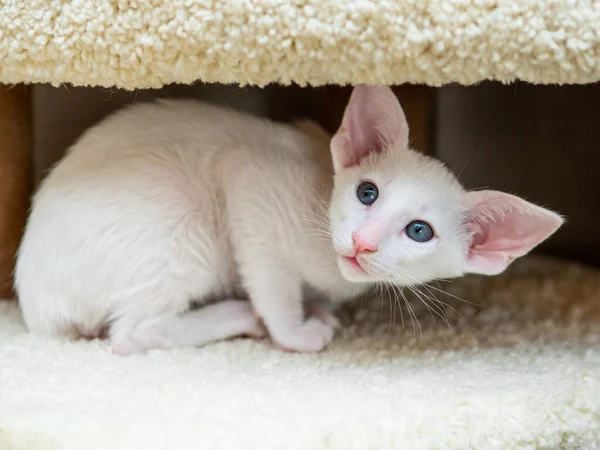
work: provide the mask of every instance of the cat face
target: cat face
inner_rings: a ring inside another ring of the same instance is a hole
[[[516,258],[525,254],[557,230],[563,219],[556,214],[511,195],[495,191],[466,192],[448,169],[438,161],[408,149],[408,126],[403,112],[393,92],[387,87],[358,86],[354,91],[345,112],[342,124],[330,143],[335,171],[334,187],[330,209],[330,220],[333,231],[333,243],[341,273],[346,279],[356,282],[384,281],[402,285],[413,285],[437,278],[449,278],[468,273],[499,274]]]
[[[403,285],[420,283],[434,278],[457,276],[462,273],[462,248],[467,235],[463,222],[465,210],[462,204],[463,189],[448,170],[440,162],[406,149],[391,149],[375,157],[368,158],[359,164],[340,171],[336,176],[331,211],[331,220],[334,225],[334,247],[339,256],[338,263],[342,274],[351,281],[392,281]]]

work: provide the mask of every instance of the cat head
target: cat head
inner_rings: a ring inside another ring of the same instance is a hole
[[[354,89],[339,129],[330,142],[335,174],[330,213],[334,245],[341,274],[352,282],[386,281],[403,285],[413,285],[437,278],[452,278],[466,273],[499,274],[516,258],[523,256],[555,232],[564,220],[553,212],[506,193],[489,190],[467,192],[441,162],[409,149],[409,128],[403,111],[392,90],[386,87],[359,86]]]

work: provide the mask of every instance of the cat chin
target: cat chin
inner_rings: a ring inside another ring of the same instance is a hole
[[[345,270],[341,270],[343,278],[352,283],[359,284],[370,284],[378,281],[373,277],[367,274],[355,274],[349,273]]]

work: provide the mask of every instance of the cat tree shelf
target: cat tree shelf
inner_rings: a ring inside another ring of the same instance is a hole
[[[171,83],[191,83],[197,81],[265,85],[271,82],[309,84],[398,84],[406,82],[439,85],[452,82],[471,84],[487,79],[507,82],[516,79],[534,83],[586,83],[600,80],[600,10],[596,2],[567,0],[356,0],[352,1],[278,0],[228,1],[214,2],[182,0],[159,2],[112,0],[85,1],[5,0],[0,8],[0,83],[30,82],[60,84],[115,86],[128,89],[156,87]]]

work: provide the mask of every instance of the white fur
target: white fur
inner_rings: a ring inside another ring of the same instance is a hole
[[[318,301],[331,300],[334,304],[354,298],[376,280],[410,285],[439,277],[459,276],[466,271],[471,232],[466,225],[465,192],[449,171],[438,162],[407,149],[407,132],[394,134],[403,138],[385,151],[370,154],[357,165],[333,170],[326,134],[313,124],[283,125],[190,100],[136,105],[116,114],[86,132],[47,177],[36,196],[17,261],[16,287],[25,321],[32,332],[51,335],[96,336],[108,327],[113,349],[122,355],[150,348],[201,344],[238,335],[262,336],[266,330],[280,347],[298,351],[319,351],[333,338],[336,320]],[[367,273],[356,273],[341,257],[353,253],[351,233],[372,226],[381,240],[380,251],[360,260]],[[402,231],[408,222],[417,218],[435,224],[437,237],[429,243],[414,243]],[[381,192],[379,201],[368,209],[357,201],[355,188],[362,178],[377,182]],[[190,311],[190,301],[205,303],[210,298],[218,301]],[[306,318],[302,299],[311,301]]]

